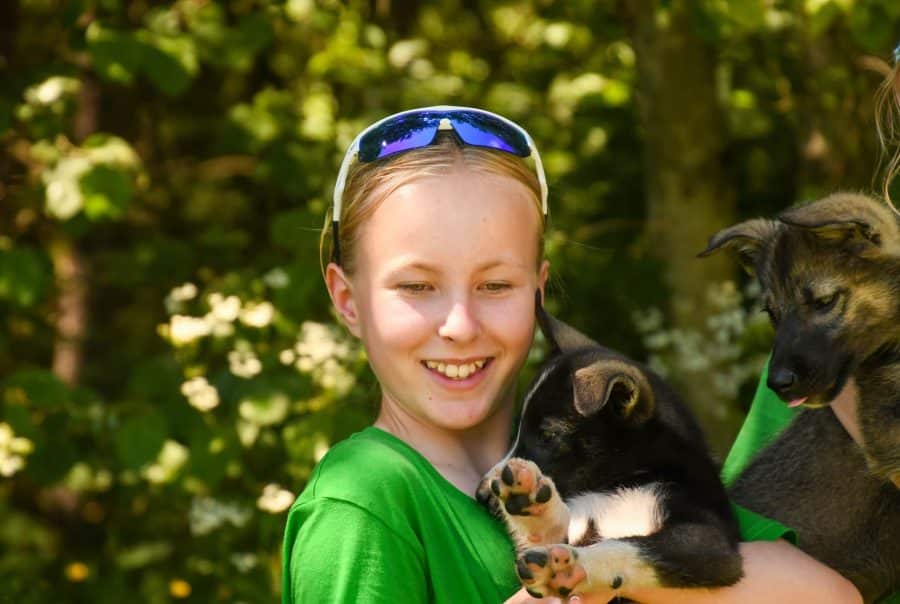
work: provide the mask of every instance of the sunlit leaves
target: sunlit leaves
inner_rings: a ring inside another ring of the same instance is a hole
[[[118,137],[98,134],[87,139],[80,148],[58,142],[55,149],[49,145],[36,146],[48,159],[55,158],[41,176],[45,186],[46,210],[48,215],[66,221],[82,211],[91,221],[120,218],[133,195],[133,182],[140,163],[136,154],[127,142]]]
[[[159,90],[168,95],[175,96],[185,91],[198,71],[199,66],[195,42],[190,36],[156,27],[157,31],[149,30],[117,30],[94,22],[87,28],[86,37],[94,68],[100,76],[108,80],[131,85],[139,75],[145,75]]]

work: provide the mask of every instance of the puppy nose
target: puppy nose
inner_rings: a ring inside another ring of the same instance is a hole
[[[797,382],[797,376],[792,370],[785,368],[778,368],[771,371],[768,375],[767,384],[769,388],[779,394],[783,394],[790,390],[793,385]]]

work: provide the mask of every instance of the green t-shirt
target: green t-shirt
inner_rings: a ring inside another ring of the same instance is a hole
[[[360,604],[389,603],[501,603],[521,587],[514,571],[514,549],[503,524],[492,517],[483,507],[446,480],[426,459],[402,441],[376,427],[369,427],[333,447],[317,466],[303,492],[289,511],[284,539],[282,604],[304,604],[336,602]]]
[[[776,437],[790,422],[799,409],[791,409],[783,402],[766,386],[767,366],[761,378],[750,410],[725,462],[722,474],[725,484],[731,484],[749,464],[755,454]],[[733,505],[741,528],[742,538],[747,541],[769,541],[784,538],[796,544],[796,536],[793,531],[778,522],[755,513],[739,506]],[[896,592],[892,595],[881,600],[879,604],[900,604],[900,592]]]

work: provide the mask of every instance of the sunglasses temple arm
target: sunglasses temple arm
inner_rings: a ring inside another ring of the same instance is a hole
[[[358,153],[359,143],[360,137],[357,137],[351,144],[346,153],[342,162],[334,187],[332,205],[332,257],[331,261],[340,266],[339,229],[338,229],[342,208],[342,200],[350,165]]]
[[[546,177],[540,156],[536,146],[529,136],[526,134],[535,165],[536,171],[538,177],[541,193],[542,212],[545,217],[548,215],[548,186],[546,181]]]

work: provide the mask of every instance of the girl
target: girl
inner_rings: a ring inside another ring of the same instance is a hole
[[[504,118],[475,108],[435,107],[393,114],[363,131],[352,143],[336,181],[331,232],[331,261],[324,270],[325,282],[336,310],[349,331],[361,339],[381,389],[380,409],[375,424],[332,448],[321,461],[288,515],[284,546],[283,603],[535,602],[518,586],[512,545],[504,528],[472,499],[480,478],[503,456],[509,443],[517,375],[526,358],[533,335],[535,292],[542,296],[549,269],[542,255],[547,189],[539,155],[527,132]],[[644,602],[858,602],[850,583],[783,541],[743,544],[746,578],[735,587],[719,590],[657,590],[627,595]],[[620,593],[580,595],[570,599],[605,603]]]

